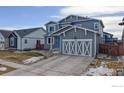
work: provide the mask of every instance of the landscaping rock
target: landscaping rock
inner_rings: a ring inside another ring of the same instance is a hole
[[[92,76],[106,76],[104,75],[108,76],[112,76],[113,69],[109,69],[101,66],[97,68],[89,68],[89,69],[85,74],[85,75]]]

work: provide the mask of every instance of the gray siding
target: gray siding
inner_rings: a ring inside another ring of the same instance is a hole
[[[75,29],[69,30],[69,31],[65,33],[65,36],[61,35],[61,43],[62,41],[62,39],[75,39],[75,37],[78,39],[92,39],[93,40],[92,43],[92,55],[95,56],[94,53],[94,46],[95,48],[94,43],[95,43],[94,40],[95,38],[94,37],[95,33],[88,31],[87,30],[87,35],[85,35],[85,31],[77,28],[76,30],[77,30],[75,33]],[[61,45],[61,52],[62,50],[62,44]],[[96,40],[96,42],[97,42],[97,41]]]
[[[99,21],[95,20],[91,20],[87,21],[77,22],[73,23],[73,25],[81,24],[81,27],[94,30],[97,31],[99,31],[99,29],[94,29],[94,25],[95,23],[99,23],[100,26],[102,27],[102,26]]]
[[[49,24],[45,26],[47,27],[46,28],[47,34],[51,34],[48,30],[49,26],[51,25],[55,25],[55,30],[56,32],[59,28],[57,24]]]
[[[69,15],[71,16],[68,16],[60,21],[58,22],[62,24],[64,23],[71,22],[72,22],[80,20],[85,20],[89,18],[77,16],[73,15]]]
[[[70,25],[74,25],[78,26],[79,23],[81,26],[81,27],[94,30],[97,31],[101,30],[99,28],[103,28],[101,24],[98,20],[90,20],[88,21],[81,21],[69,23],[67,24],[68,23],[63,24],[59,24],[59,29],[65,26]],[[97,23],[98,23],[100,27],[97,29],[94,29],[94,24]]]

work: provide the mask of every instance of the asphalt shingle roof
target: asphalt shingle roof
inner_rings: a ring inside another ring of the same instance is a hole
[[[15,30],[13,31],[17,32],[17,34],[21,37],[25,36],[31,33],[40,29],[43,29],[41,30],[45,31],[42,27],[38,27],[36,28],[31,28],[27,29]]]
[[[5,37],[3,38],[8,38],[9,36],[13,31],[4,30],[0,30],[0,33]]]

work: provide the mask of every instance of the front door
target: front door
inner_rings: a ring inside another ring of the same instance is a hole
[[[9,42],[10,49],[11,48],[17,48],[17,38],[13,37],[10,37]]]
[[[60,38],[61,37],[57,36],[55,38],[55,46],[56,44],[55,48],[60,48]]]

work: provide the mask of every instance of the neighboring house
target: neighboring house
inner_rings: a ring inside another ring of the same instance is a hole
[[[117,38],[113,38],[113,34],[106,32],[104,32],[103,35],[103,39],[104,43],[110,43],[117,42],[119,40]]]
[[[101,20],[85,17],[83,17],[75,15],[70,15],[57,22],[51,21],[46,24],[45,23],[47,34],[45,36],[45,48],[48,49],[53,50],[57,50],[61,52],[59,53],[70,55],[88,56],[90,56],[95,57],[98,52],[99,48],[99,44],[102,43],[103,33],[104,24],[103,23]]]
[[[17,30],[13,31],[13,33],[9,35],[9,48],[11,49],[22,50],[35,49],[36,48],[36,44],[39,43],[40,44],[44,44],[44,36],[46,33],[46,31],[41,27],[37,28],[35,28],[25,29]]]
[[[9,43],[8,38],[9,36],[12,32],[13,31],[1,30],[0,31],[0,50],[5,50],[9,47]]]

